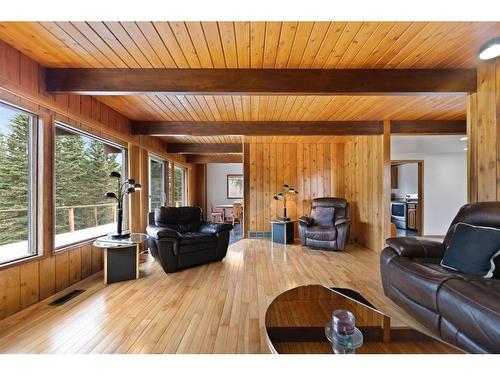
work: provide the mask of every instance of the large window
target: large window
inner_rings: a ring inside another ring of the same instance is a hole
[[[36,235],[36,161],[36,154],[37,118],[33,115],[13,107],[5,105],[0,103],[0,263],[5,263],[37,254]]]
[[[149,170],[150,174],[149,179],[149,206],[151,213],[158,207],[166,205],[166,194],[165,187],[166,189],[165,178],[165,162],[159,159],[150,156],[149,166]]]
[[[55,202],[56,224],[55,247],[59,248],[112,232],[116,230],[116,203],[103,197],[107,191],[116,192],[116,180],[109,177],[110,172],[117,171],[124,177],[125,151],[122,147],[112,144],[82,133],[65,126],[58,124],[56,128],[55,155]]]
[[[186,205],[186,169],[176,166],[174,168],[174,206],[178,207]]]

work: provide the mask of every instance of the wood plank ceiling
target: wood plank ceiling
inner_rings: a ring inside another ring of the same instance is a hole
[[[500,32],[500,23],[464,22],[39,22],[2,22],[0,26],[0,37],[43,65],[51,67],[164,68],[317,68],[322,69],[345,68],[471,68],[476,66],[478,49],[484,41]]]
[[[466,119],[466,96],[300,96],[160,96],[98,96],[101,101],[133,120],[200,121],[301,121],[382,120],[386,119],[399,120],[455,120]],[[199,142],[203,143],[226,142],[241,142],[240,137],[221,136],[216,138],[208,137],[169,137],[164,139],[170,142]]]
[[[128,68],[256,68],[316,68],[320,69],[361,68],[474,68],[477,63],[477,52],[481,44],[500,33],[500,22],[484,22],[1,22],[0,27],[0,38],[47,67]],[[132,120],[240,121],[245,120],[371,120],[394,119],[406,120],[429,119],[455,120],[465,118],[465,98],[460,96],[188,96],[100,96],[99,99]],[[239,137],[169,137],[169,141],[196,142],[224,142],[239,141]]]

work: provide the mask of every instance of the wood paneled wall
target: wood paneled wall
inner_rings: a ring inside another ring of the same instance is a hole
[[[344,171],[345,197],[351,204],[351,224],[350,239],[360,243],[371,249],[380,251],[383,244],[383,213],[390,210],[389,204],[384,207],[383,195],[384,191],[383,180],[384,167],[383,148],[383,136],[359,136],[345,144],[344,163]],[[390,189],[385,192],[390,195]]]
[[[244,148],[249,151],[249,192],[248,231],[270,231],[270,220],[282,215],[282,203],[274,200],[273,195],[282,190],[282,185],[287,184],[297,189],[300,193],[288,202],[288,216],[295,218],[309,213],[311,199],[326,196],[343,196],[344,192],[343,176],[344,172],[344,144],[276,143],[252,143]]]
[[[248,231],[271,231],[270,220],[282,215],[282,204],[272,199],[275,193],[281,190],[282,185],[286,183],[298,190],[299,194],[290,200],[288,206],[288,216],[294,219],[309,213],[312,198],[329,196],[344,197],[351,203],[352,228],[350,238],[372,249],[380,250],[382,245],[383,202],[383,156],[384,144],[382,136],[364,136],[362,137],[353,137],[346,143],[264,143],[256,142],[245,145],[245,153],[249,154],[244,161],[248,163],[249,177],[248,218],[249,222]]]
[[[90,242],[79,244],[55,253],[53,242],[53,157],[54,120],[60,121],[87,132],[129,148],[129,174],[145,185],[145,189],[132,196],[130,222],[131,229],[144,229],[148,201],[147,176],[148,163],[143,161],[151,151],[159,156],[173,160],[188,167],[183,156],[166,154],[164,142],[158,138],[130,135],[130,123],[127,119],[93,97],[74,95],[52,95],[46,92],[44,86],[44,68],[12,47],[0,41],[0,100],[36,113],[42,121],[43,133],[41,145],[43,156],[38,186],[42,189],[43,202],[41,204],[41,239],[38,251],[43,255],[6,266],[0,266],[0,319],[12,314],[57,292],[101,270],[103,265],[101,249],[93,248]]]
[[[495,60],[480,63],[478,67],[477,82],[477,92],[468,96],[467,115],[469,142],[468,153],[469,159],[469,198],[470,202],[483,201],[500,201],[500,57]]]

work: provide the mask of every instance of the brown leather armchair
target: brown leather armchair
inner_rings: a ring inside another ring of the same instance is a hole
[[[313,199],[309,216],[303,216],[299,218],[299,233],[302,245],[328,250],[344,250],[346,246],[350,223],[350,213],[349,204],[344,198],[335,198],[326,197]]]
[[[409,237],[389,238],[386,242],[388,246],[381,252],[381,276],[385,295],[444,340],[469,352],[478,353],[500,353],[500,278],[499,274],[490,279],[465,274],[448,270],[439,265],[446,249],[450,242],[455,224],[461,222],[479,226],[500,228],[500,202],[480,202],[464,205],[453,220],[443,242],[424,237]]]

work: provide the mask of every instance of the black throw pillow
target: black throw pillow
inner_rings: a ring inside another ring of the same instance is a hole
[[[449,245],[446,249],[441,264],[443,267],[470,275],[481,276],[485,278],[490,278],[494,275],[496,266],[498,265],[497,259],[500,255],[500,229],[470,225],[465,223],[458,223],[455,226],[451,241]]]

